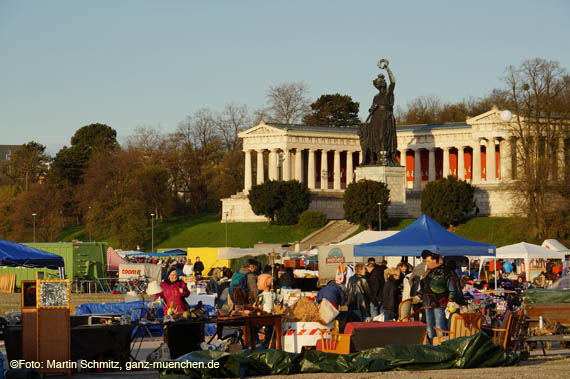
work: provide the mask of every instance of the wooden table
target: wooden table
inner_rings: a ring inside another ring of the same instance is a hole
[[[251,349],[255,350],[255,344],[256,340],[255,331],[255,326],[266,326],[270,325],[274,326],[276,338],[275,348],[282,351],[282,343],[281,336],[282,332],[281,315],[251,315],[246,316],[223,318],[218,318],[216,322],[218,338],[222,339],[222,334],[224,326],[234,326],[243,327],[244,349],[249,345]]]
[[[244,326],[244,343],[247,347],[246,337],[249,333],[250,339],[249,338],[251,349],[255,350],[255,326],[264,326],[273,325],[275,329],[274,330],[276,337],[276,344],[275,348],[278,350],[282,350],[282,339],[281,341],[282,332],[281,315],[252,315],[244,317],[247,322]]]

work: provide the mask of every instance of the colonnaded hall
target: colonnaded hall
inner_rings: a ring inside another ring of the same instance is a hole
[[[450,123],[430,125],[397,125],[398,161],[405,169],[405,214],[397,214],[406,217],[417,217],[421,215],[420,207],[421,191],[427,183],[450,175],[469,182],[476,187],[475,194],[478,214],[490,216],[509,216],[517,213],[517,207],[507,185],[517,176],[517,162],[516,141],[510,132],[513,120],[495,107],[488,112],[468,119],[463,123]],[[246,196],[253,185],[262,183],[266,180],[297,180],[307,185],[311,193],[310,209],[323,211],[330,219],[344,219],[343,194],[346,186],[355,180],[355,170],[363,160],[357,128],[277,124],[261,122],[257,125],[240,133],[239,137],[243,139],[243,150],[245,154],[244,190],[222,201],[222,222],[237,222],[264,221],[265,217],[254,215]],[[559,164],[568,167],[569,161],[570,141],[561,139],[557,148]],[[568,170],[559,170],[560,174]]]

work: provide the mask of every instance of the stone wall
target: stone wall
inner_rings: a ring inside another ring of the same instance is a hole
[[[262,222],[267,221],[265,217],[255,215],[252,210],[246,194],[242,192],[235,195],[230,198],[222,199],[222,224],[226,221],[231,222]],[[226,216],[226,211],[227,213],[227,219]]]
[[[503,188],[498,184],[476,186],[475,197],[479,216],[506,217],[513,216],[519,214],[516,202],[511,192]],[[338,191],[332,190],[320,191],[311,191],[311,203],[308,209],[321,211],[326,214],[330,220],[344,219],[343,197],[344,191]],[[255,215],[251,209],[246,194],[240,193],[222,201],[222,222],[225,222],[225,212],[229,211],[228,218],[228,222],[255,222],[266,221],[264,217]],[[413,190],[406,190],[405,204],[407,211],[407,217],[414,218],[418,217],[422,214],[421,209],[421,191]],[[396,217],[403,217],[399,213]]]
[[[326,191],[321,193],[317,192],[311,192],[311,202],[309,206],[309,210],[321,211],[331,220],[337,220],[344,219],[343,197],[344,191]]]

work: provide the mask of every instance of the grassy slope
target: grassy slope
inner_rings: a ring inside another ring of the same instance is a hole
[[[199,215],[171,218],[164,221],[157,221],[154,226],[155,248],[214,247],[221,247],[226,245],[225,239],[226,225],[221,223],[219,214],[201,214]],[[456,231],[458,235],[481,242],[496,244],[498,247],[522,241],[541,244],[541,242],[528,237],[528,224],[525,220],[520,218],[479,217],[468,220],[465,224],[460,225]],[[228,245],[234,247],[251,247],[260,241],[268,243],[285,243],[297,241],[310,234],[313,230],[303,230],[296,226],[289,226],[269,225],[265,223],[227,223]],[[89,241],[89,235],[83,231],[81,225],[64,229],[58,237],[57,241],[70,241],[74,239]],[[411,224],[416,219],[392,219],[384,227],[388,230],[400,230]],[[118,246],[115,238],[103,236],[94,236],[93,240],[108,241],[113,248]],[[143,248],[150,250],[150,239]],[[355,234],[366,229],[361,226]],[[151,232],[149,225],[148,236]]]
[[[234,247],[251,247],[260,241],[267,243],[285,243],[297,241],[311,233],[314,229],[306,230],[293,226],[268,225],[267,223],[235,223],[221,224],[219,214],[202,214],[200,215],[172,218],[162,221],[155,221],[154,228],[155,248],[214,247],[221,247],[226,246],[226,227],[227,225],[228,245]],[[89,236],[83,231],[83,227],[69,227],[63,230],[58,237],[57,241],[70,241],[74,239],[89,241]],[[111,246],[117,247],[116,241],[113,237],[97,236],[96,240],[109,242]],[[146,243],[146,249],[150,250],[150,239]],[[149,226],[148,233],[150,238],[151,232]]]

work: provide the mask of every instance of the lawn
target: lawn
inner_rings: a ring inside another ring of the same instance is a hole
[[[458,226],[455,232],[462,237],[485,243],[494,244],[499,247],[516,243],[523,241],[540,245],[543,241],[538,241],[530,237],[530,226],[526,219],[520,218],[494,217],[477,217],[469,220],[465,223]],[[386,225],[382,225],[385,230],[401,230],[413,223],[417,219],[411,218],[403,219],[389,219]],[[358,230],[347,238],[349,238],[365,230],[365,227],[360,226]]]
[[[287,243],[299,241],[315,230],[304,230],[296,225],[290,226],[270,225],[264,222],[250,223],[235,223],[221,224],[219,214],[208,213],[196,215],[170,218],[163,221],[155,221],[154,230],[155,248],[218,247],[226,247],[226,229],[227,231],[227,245],[233,247],[251,247],[255,244],[262,241],[266,243]],[[543,241],[537,241],[530,237],[530,227],[526,219],[520,218],[492,217],[475,217],[457,227],[456,233],[466,238],[481,242],[494,244],[499,247],[523,241],[539,244]],[[70,241],[74,239],[89,241],[89,236],[80,225],[64,229],[58,237],[57,241]],[[383,228],[387,230],[402,230],[416,220],[407,217],[406,219],[390,219]],[[93,240],[106,241],[113,247],[118,247],[116,239],[108,236],[92,236]],[[149,240],[140,246],[150,252],[150,242],[151,229],[149,225],[148,232]],[[366,229],[361,226],[354,235]]]
[[[264,222],[250,223],[235,223],[221,224],[219,214],[208,213],[190,216],[176,217],[154,222],[154,234],[155,248],[216,247],[226,247],[226,230],[227,232],[227,246],[236,247],[251,247],[261,241],[267,243],[286,243],[299,241],[316,229],[303,229],[295,225],[290,226],[270,225]],[[80,225],[66,228],[57,237],[57,241],[70,241],[75,240],[89,241],[89,236]],[[94,240],[105,241],[114,247],[118,247],[116,239],[111,236],[92,236]],[[151,226],[148,230],[148,241],[141,245],[143,249],[150,250],[151,244]]]

